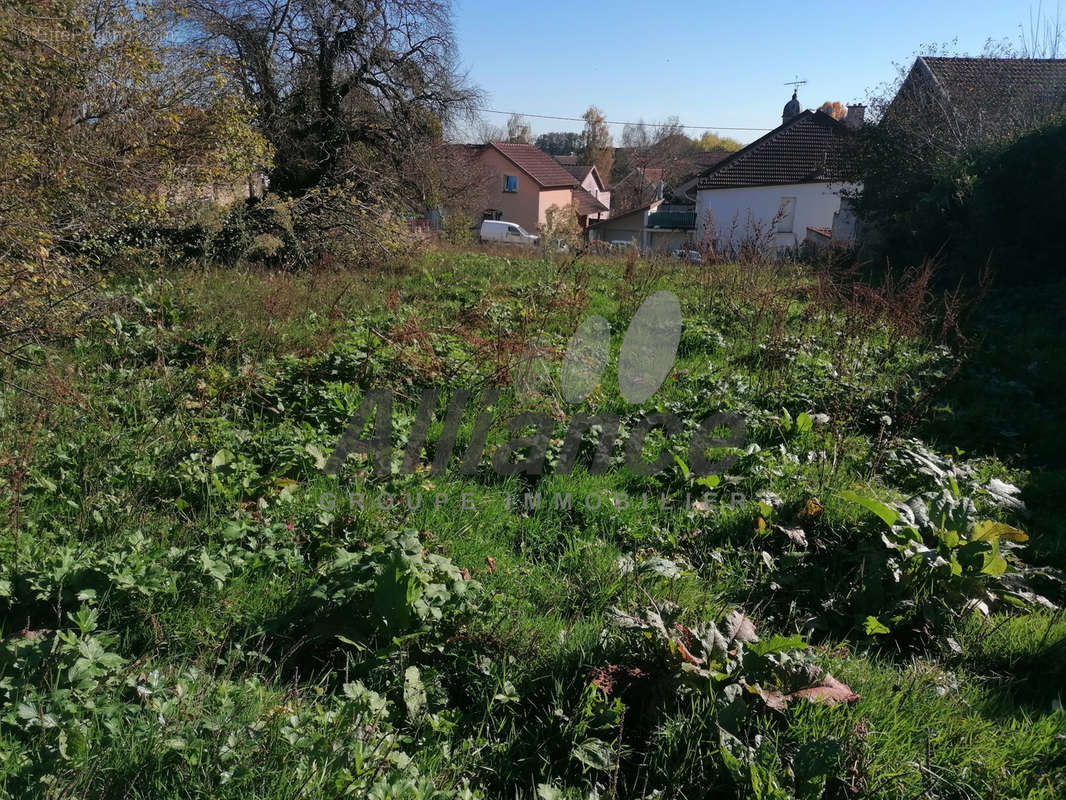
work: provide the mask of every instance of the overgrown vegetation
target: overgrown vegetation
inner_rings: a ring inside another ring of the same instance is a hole
[[[866,212],[880,204],[887,246],[919,245],[915,256],[871,282],[861,268],[764,260],[759,230],[733,255],[708,253],[704,263],[593,258],[581,249],[571,209],[552,208],[538,253],[468,251],[482,177],[443,132],[477,97],[456,69],[447,3],[205,0],[141,4],[115,0],[16,0],[0,9],[0,738],[0,797],[427,798],[1058,798],[1065,784],[1066,542],[1059,529],[1064,482],[1062,295],[1049,231],[1060,213],[1061,123],[997,142],[971,141],[899,167],[900,152],[937,142],[918,137],[866,141],[892,155],[869,174]],[[616,366],[628,327],[647,297],[666,289],[678,296],[684,322],[665,384],[642,405],[624,402]],[[581,324],[609,324],[609,366],[579,403],[564,401],[557,364]],[[392,448],[348,458],[325,474],[336,442],[370,391],[392,397],[373,420]],[[720,411],[743,418],[744,442],[713,441],[726,465],[703,475],[689,442]],[[628,158],[659,158],[665,170],[693,146],[674,119],[654,136],[632,126]],[[589,108],[584,147],[606,176],[614,155],[601,112]],[[545,474],[498,468],[541,446],[523,424],[546,417]],[[979,268],[992,261],[1047,283],[1002,291]],[[442,204],[452,212],[436,249],[412,232]],[[943,264],[930,254],[982,277],[944,293]],[[602,414],[621,420],[603,463],[591,441],[607,429]],[[593,429],[576,447],[566,434],[572,422]]]
[[[922,287],[922,273],[879,286],[779,263],[688,265],[431,251],[396,271],[315,268],[298,272],[192,267],[97,288],[85,327],[24,348],[4,366],[0,413],[4,481],[0,505],[0,792],[11,796],[420,797],[1056,797],[1066,777],[1061,689],[1066,638],[1058,502],[1023,461],[959,451],[927,436],[927,420],[967,353],[951,311]],[[642,298],[661,288],[678,293],[685,317],[678,358],[664,387],[641,408],[622,401],[613,367],[582,405],[567,407],[536,363],[557,361],[578,323],[592,313],[609,321],[615,353]],[[435,419],[415,473],[378,476],[356,455],[331,479],[320,469],[367,390],[393,390],[393,461],[400,464],[424,388],[439,389]],[[455,464],[442,475],[430,473],[449,399],[464,388],[477,400],[492,385],[503,388],[480,468],[464,476],[457,460],[475,434],[473,404],[458,430]],[[531,409],[556,419],[544,477],[500,477],[488,465],[492,450],[511,436],[499,423]],[[589,474],[587,451],[569,476],[555,471],[567,420],[579,413],[618,413],[623,425],[606,474]],[[688,442],[699,420],[721,410],[747,419],[747,440],[726,472],[699,478],[688,468]],[[649,479],[624,468],[624,444],[640,420],[670,410],[686,422],[679,434],[647,438],[646,457],[665,447],[673,466]]]

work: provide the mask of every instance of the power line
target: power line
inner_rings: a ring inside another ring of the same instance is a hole
[[[585,122],[584,118],[563,116],[548,115],[481,108],[474,109],[484,113],[489,113],[555,120]],[[707,125],[680,124],[676,126],[685,129],[745,131],[756,131],[765,132],[773,129],[750,127],[735,127]],[[604,120],[604,124],[615,125],[643,125],[650,128],[675,127],[670,123],[663,123],[625,122]]]

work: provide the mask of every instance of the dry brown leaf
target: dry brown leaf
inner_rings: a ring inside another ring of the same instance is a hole
[[[485,562],[488,567],[489,573],[493,573],[497,570],[496,560],[491,556],[486,556]]]
[[[816,519],[823,513],[824,509],[819,500],[815,498],[810,498],[798,515],[802,521],[808,521]]]
[[[745,642],[758,642],[759,638],[757,634],[752,620],[738,610],[733,610],[726,618],[725,622],[727,635],[730,640]]]
[[[750,688],[763,700],[767,707],[777,710],[785,710],[788,700],[784,694],[778,691],[764,689],[759,686],[754,686]]]
[[[808,547],[805,531],[799,527],[788,528],[777,524],[775,528],[778,532],[784,534],[793,544],[799,548],[804,549]]]
[[[681,641],[674,641],[683,660],[700,667],[705,663],[704,659],[693,655]]]
[[[834,678],[830,673],[826,673],[820,684],[816,686],[796,691],[786,697],[790,698],[801,698],[816,702],[824,702],[831,705],[841,702],[853,702],[861,697],[856,694],[845,684]]]

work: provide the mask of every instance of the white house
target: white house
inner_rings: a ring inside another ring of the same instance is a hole
[[[848,106],[848,117],[839,121],[821,111],[802,111],[794,93],[792,100],[785,106],[782,125],[702,173],[698,180],[696,193],[697,237],[701,242],[712,241],[717,250],[734,250],[744,246],[779,248],[798,248],[808,236],[808,229],[833,229],[835,216],[840,209],[842,191],[857,189],[857,185],[843,182],[846,142],[861,123],[864,112],[864,106]]]

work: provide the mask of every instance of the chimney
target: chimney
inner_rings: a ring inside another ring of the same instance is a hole
[[[847,113],[843,121],[849,128],[857,129],[863,125],[866,106],[859,104],[847,105]]]

